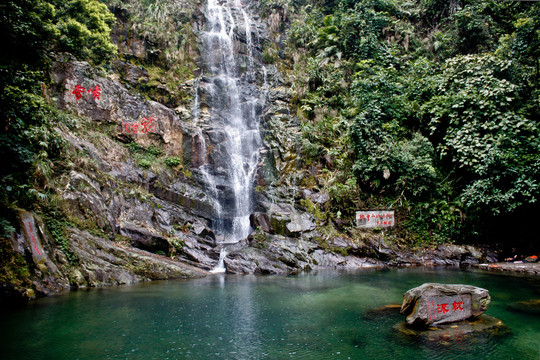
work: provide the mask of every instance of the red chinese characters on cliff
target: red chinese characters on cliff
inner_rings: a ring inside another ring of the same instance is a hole
[[[146,117],[141,120],[140,123],[134,123],[126,122],[122,124],[123,132],[136,134],[140,132],[143,133],[155,133],[157,130],[157,120],[155,116],[151,116],[147,118]]]
[[[93,101],[94,100],[100,100],[101,90],[100,86],[97,84],[94,88],[88,89],[85,88],[79,84],[78,83],[72,93],[74,95],[75,95],[76,100],[80,100],[83,96],[83,94],[87,93],[92,94]]]

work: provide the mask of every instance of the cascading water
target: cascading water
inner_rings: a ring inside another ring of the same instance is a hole
[[[227,254],[225,247],[223,247],[220,252],[218,263],[212,270],[209,271],[212,273],[223,273],[226,271],[224,263],[224,260]]]
[[[208,189],[207,196],[211,199],[214,210],[212,224],[218,244],[235,243],[247,237],[251,230],[249,217],[253,207],[253,184],[259,158],[259,149],[262,145],[259,129],[259,123],[262,112],[264,97],[257,84],[257,66],[260,62],[254,57],[256,45],[252,33],[256,28],[240,0],[208,0],[206,11],[207,26],[202,35],[202,74],[197,83],[194,115],[196,119],[199,150],[203,155],[199,156],[198,170]],[[202,117],[200,107],[208,107],[206,115]]]

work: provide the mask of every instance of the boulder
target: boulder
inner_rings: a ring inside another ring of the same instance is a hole
[[[192,224],[192,229],[193,233],[200,237],[200,238],[205,239],[211,240],[212,244],[215,242],[215,233],[211,230],[204,224],[200,221],[197,221]]]
[[[77,268],[72,268],[70,275],[71,285],[75,288],[90,286],[94,287],[108,285],[131,284],[143,281],[200,277],[209,273],[190,266],[184,262],[176,261],[164,256],[157,255],[135,248],[113,242],[74,228],[69,228],[70,236],[70,249],[79,260]]]
[[[312,220],[310,214],[302,214],[298,215],[291,216],[290,222],[286,226],[288,236],[297,236],[302,233],[306,231],[310,231],[315,229],[316,225]]]
[[[326,192],[320,192],[318,193],[313,193],[309,195],[308,196],[308,197],[313,203],[324,204],[330,200],[330,197],[328,193]]]
[[[480,316],[486,309],[491,300],[488,290],[474,286],[458,284],[449,284],[427,283],[412,289],[404,293],[402,306],[400,312],[407,316],[406,320],[409,325],[419,327],[423,327],[461,321]]]
[[[316,227],[311,214],[298,212],[291,204],[272,204],[267,212],[269,223],[269,227],[272,232],[279,235],[290,237],[300,237],[305,232],[313,231]]]
[[[241,274],[284,274],[292,271],[293,269],[275,257],[277,256],[264,249],[250,248],[246,248],[241,251],[229,254],[224,260],[225,265],[228,273]]]
[[[269,233],[273,231],[271,226],[270,225],[270,221],[267,215],[266,214],[257,212],[258,213],[251,214],[250,219],[250,223],[252,227],[256,229],[260,227],[263,232]]]

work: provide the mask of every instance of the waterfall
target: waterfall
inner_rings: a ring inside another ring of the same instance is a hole
[[[201,160],[197,170],[202,180],[208,188],[206,194],[211,200],[213,208],[212,227],[216,235],[217,242],[222,244],[235,243],[247,237],[251,231],[249,218],[253,208],[253,198],[255,175],[259,158],[259,149],[262,145],[259,128],[265,94],[261,92],[257,83],[257,75],[261,67],[260,62],[255,57],[257,45],[252,35],[257,30],[250,18],[249,13],[240,0],[208,0],[205,12],[207,24],[202,34],[202,74],[196,84],[194,116]],[[206,106],[208,110],[206,117],[201,115],[200,106]]]
[[[211,270],[209,271],[212,273],[223,273],[227,270],[226,269],[224,265],[224,260],[227,254],[225,247],[223,247],[220,252],[219,260],[217,265]]]

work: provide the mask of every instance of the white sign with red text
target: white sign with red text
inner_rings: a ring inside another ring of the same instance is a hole
[[[393,209],[388,211],[360,211],[356,212],[356,219],[358,227],[363,228],[386,228],[395,226],[395,215]]]

